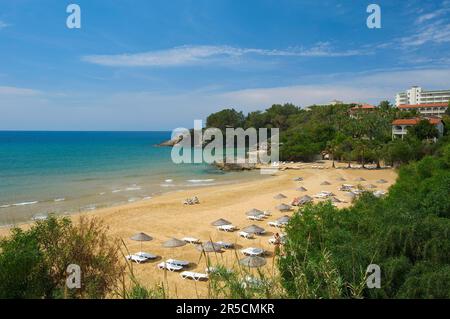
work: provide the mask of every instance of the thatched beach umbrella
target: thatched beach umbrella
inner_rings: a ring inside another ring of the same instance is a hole
[[[181,247],[186,245],[186,242],[175,238],[172,238],[164,242],[162,246],[166,248],[174,248]]]
[[[380,184],[384,184],[388,182],[387,181],[383,179],[378,180],[376,183]]]
[[[361,181],[359,182],[364,181],[365,181],[367,180],[361,177],[359,177],[354,180],[356,181]]]
[[[244,258],[239,261],[240,264],[251,268],[258,268],[263,266],[266,264],[266,260],[264,258],[256,256],[250,256]]]
[[[342,201],[335,197],[333,197],[330,199],[332,203],[341,203]]]
[[[303,178],[301,177],[296,177],[298,178],[294,178],[293,181],[303,181]]]
[[[342,177],[339,177],[335,180],[338,181],[346,181],[346,179]]]
[[[305,192],[308,190],[306,188],[302,186],[302,187],[297,188],[296,190],[301,192]]]
[[[280,193],[281,194],[279,194],[275,196],[274,195],[274,199],[284,199],[288,197],[286,196],[285,195]]]
[[[222,218],[217,220],[210,225],[214,226],[218,226],[231,225],[232,223]]]
[[[140,232],[131,237],[130,239],[135,241],[139,241],[140,243],[141,252],[142,250],[142,242],[146,241],[150,241],[154,239],[150,236],[142,232]]]
[[[303,196],[302,196],[299,201],[299,205],[304,205],[313,201],[313,198],[307,195]]]
[[[291,218],[289,216],[285,215],[286,216],[283,216],[277,219],[277,222],[280,223],[288,223]]]
[[[331,185],[331,183],[327,181],[325,181],[320,184],[321,185]]]
[[[264,212],[260,210],[254,208],[254,209],[251,210],[246,213],[247,216],[259,216],[264,214]]]
[[[196,245],[196,249],[202,252],[208,253],[215,252],[222,252],[222,246],[216,243],[210,242],[211,241],[198,245]]]
[[[291,209],[293,208],[289,205],[283,203],[283,204],[276,206],[276,210],[277,209],[282,212],[289,211],[293,210]]]
[[[265,229],[256,225],[252,225],[243,229],[244,232],[251,234],[260,234],[265,232]]]

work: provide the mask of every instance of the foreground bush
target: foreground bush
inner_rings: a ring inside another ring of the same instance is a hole
[[[437,156],[426,157],[420,161],[400,168],[398,182],[391,188],[389,194],[385,199],[378,199],[370,194],[364,194],[351,208],[338,210],[329,203],[307,206],[295,215],[287,228],[288,240],[285,250],[285,257],[278,260],[283,286],[291,298],[450,298],[450,148],[447,144],[442,147]],[[381,268],[381,289],[368,289],[365,284],[365,272],[369,264],[378,264]]]
[[[119,242],[110,239],[107,235],[107,229],[99,220],[82,218],[75,225],[67,218],[50,217],[48,220],[36,222],[29,230],[13,229],[11,236],[0,241],[0,298],[104,298],[118,291],[118,284],[124,273],[124,266],[121,262],[120,247]],[[71,264],[79,265],[81,269],[81,289],[66,289],[67,267]]]

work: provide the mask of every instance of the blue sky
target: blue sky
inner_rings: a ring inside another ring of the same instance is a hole
[[[450,88],[450,0],[411,1],[313,0],[164,0],[74,0],[70,1],[54,0],[0,0],[0,130],[170,130],[178,126],[191,127],[194,119],[203,119],[210,113],[226,107],[233,107],[246,112],[265,108],[274,103],[291,102],[301,106],[328,102],[335,98],[350,102],[365,102],[376,103],[384,99],[393,100],[395,93],[416,84],[428,89]],[[82,29],[76,30],[66,28],[66,6],[71,3],[80,4]],[[371,3],[380,4],[382,12],[382,29],[368,29],[366,7]]]

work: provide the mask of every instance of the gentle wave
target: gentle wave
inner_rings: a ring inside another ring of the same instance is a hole
[[[192,187],[207,186],[211,186],[220,185],[217,183],[194,183],[196,184],[186,185],[188,187]]]
[[[39,202],[37,201],[32,201],[30,202],[26,202],[16,203],[12,205],[14,206],[26,206],[36,204]]]
[[[53,202],[60,202],[65,201],[65,198],[57,198],[53,200],[55,201]]]
[[[172,183],[173,181],[173,179],[166,179],[165,182],[168,183]]]
[[[7,205],[2,205],[1,204],[0,209],[5,208],[11,207],[11,205],[5,204]]]
[[[129,187],[124,190],[128,191],[135,191],[142,190],[142,187]]]
[[[187,182],[192,183],[208,183],[213,182],[216,180],[214,179],[190,179],[192,180],[187,180]]]

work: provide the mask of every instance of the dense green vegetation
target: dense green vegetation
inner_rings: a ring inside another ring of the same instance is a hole
[[[37,222],[29,230],[13,229],[11,236],[0,240],[0,298],[98,298],[104,298],[118,291],[119,280],[123,277],[125,269],[120,257],[119,243],[107,237],[107,229],[99,220],[81,218],[79,223],[74,224],[67,218],[60,218],[52,217],[47,220]],[[81,279],[81,289],[66,290],[67,267],[72,264],[78,265],[82,268]]]
[[[233,109],[227,109],[210,115],[206,122],[206,127],[216,127],[224,130],[228,127],[280,128],[280,156],[282,160],[290,161],[295,160],[310,161],[316,159],[323,154],[327,154],[334,159],[346,161],[357,161],[363,164],[372,163],[379,165],[381,161],[396,165],[418,159],[431,153],[434,149],[433,144],[428,141],[437,135],[436,129],[427,122],[423,121],[411,131],[406,140],[392,141],[391,128],[392,121],[397,118],[408,118],[417,116],[416,112],[405,112],[391,106],[389,102],[384,101],[373,111],[357,110],[351,110],[355,105],[350,104],[315,106],[303,109],[291,104],[275,105],[262,112],[258,111],[250,113],[246,115]]]
[[[348,298],[352,297],[379,298],[450,298],[450,143],[444,139],[435,155],[425,157],[419,161],[400,168],[398,182],[391,188],[387,197],[383,199],[379,199],[368,193],[356,201],[351,208],[339,210],[330,203],[306,206],[298,212],[290,223],[287,232],[289,240],[285,248],[286,257],[279,259],[279,266],[282,276],[282,281],[288,295],[293,298]],[[368,264],[376,264],[381,267],[382,279],[380,289],[368,289],[365,284],[365,272]]]

